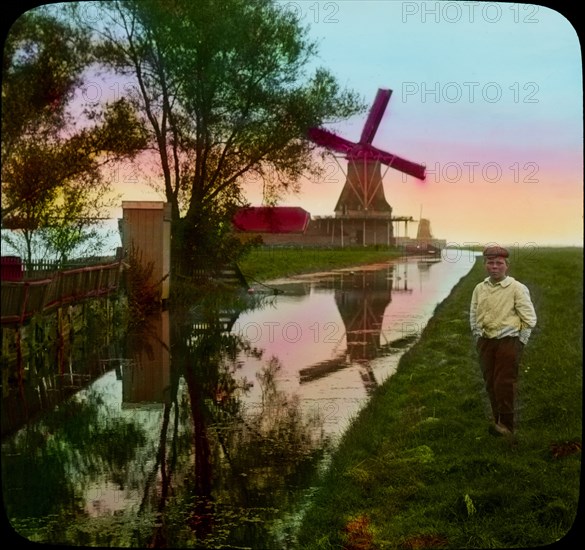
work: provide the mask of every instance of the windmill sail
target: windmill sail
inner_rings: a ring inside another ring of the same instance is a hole
[[[322,128],[310,128],[308,132],[309,139],[318,145],[337,153],[345,154],[348,160],[359,160],[364,162],[377,161],[416,178],[425,180],[425,166],[402,158],[389,152],[383,151],[373,146],[372,143],[393,91],[386,89],[379,89],[364,126],[360,139],[357,143],[343,138],[334,133]]]
[[[392,93],[392,91],[388,89],[379,89],[364,126],[359,142],[361,144],[371,144],[376,133]]]

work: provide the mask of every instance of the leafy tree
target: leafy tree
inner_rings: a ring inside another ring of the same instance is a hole
[[[190,264],[202,258],[227,258],[236,251],[227,237],[231,231],[231,217],[235,208],[244,203],[243,188],[246,176],[256,175],[264,179],[267,196],[274,198],[281,190],[294,189],[302,174],[319,172],[319,166],[313,159],[313,146],[305,137],[308,127],[345,118],[363,109],[363,105],[354,93],[341,90],[334,77],[325,69],[317,69],[309,76],[307,69],[318,50],[294,14],[282,9],[272,0],[198,0],[131,0],[102,4],[105,13],[94,30],[99,39],[98,54],[105,66],[135,83],[127,96],[148,125],[151,144],[158,154],[161,186],[172,207],[174,253]]]
[[[97,224],[107,213],[113,199],[110,182],[105,180],[101,168],[106,163],[131,156],[145,146],[145,136],[127,101],[123,100],[107,105],[100,110],[91,107],[79,112],[72,111],[76,91],[81,87],[84,71],[91,62],[89,39],[86,32],[73,26],[55,12],[42,8],[24,13],[12,26],[6,40],[3,57],[2,110],[2,227],[14,230],[11,234],[3,234],[3,241],[18,250],[22,241],[27,259],[31,260],[35,247],[55,255],[62,260],[81,246],[98,242]]]

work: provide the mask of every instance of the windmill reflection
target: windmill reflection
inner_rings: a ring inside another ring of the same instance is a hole
[[[417,337],[411,334],[389,342],[385,340],[382,329],[384,315],[392,300],[392,294],[414,292],[409,286],[407,267],[405,263],[402,270],[390,263],[385,269],[358,269],[343,273],[341,277],[330,280],[328,284],[334,288],[335,301],[344,324],[347,346],[345,351],[330,359],[300,370],[300,383],[307,383],[353,365],[359,365],[361,378],[368,393],[372,392],[378,385],[372,369],[371,359],[399,351]],[[418,264],[419,270],[428,271],[432,264],[423,263]]]

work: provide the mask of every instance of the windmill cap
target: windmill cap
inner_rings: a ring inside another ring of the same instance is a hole
[[[483,252],[483,256],[487,258],[491,258],[500,257],[507,258],[509,257],[509,253],[507,249],[500,246],[490,246],[485,248]]]

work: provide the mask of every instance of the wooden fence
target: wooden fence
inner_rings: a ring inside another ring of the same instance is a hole
[[[53,271],[47,275],[47,271],[43,271],[44,278],[26,277],[20,281],[1,281],[1,324],[22,324],[38,313],[44,313],[63,306],[89,298],[104,296],[117,292],[121,276],[121,260],[110,263]]]
[[[120,259],[113,256],[104,256],[100,257],[84,258],[76,260],[72,260],[65,262],[42,260],[34,260],[30,262],[23,260],[22,265],[24,280],[31,280],[51,278],[55,273],[63,271],[71,270],[88,267],[99,266],[106,264],[111,264]]]
[[[221,266],[214,268],[197,268],[191,269],[186,275],[183,271],[182,275],[197,284],[203,284],[212,282],[230,286],[248,288],[248,284],[238,265],[234,263],[230,265]]]

